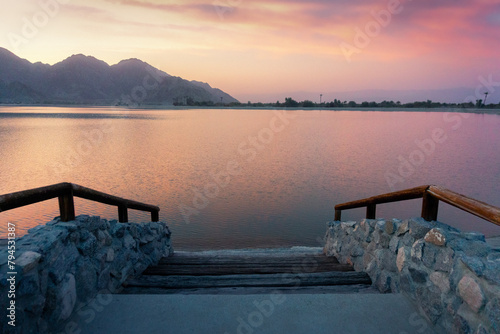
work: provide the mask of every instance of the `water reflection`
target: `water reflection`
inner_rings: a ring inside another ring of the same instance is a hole
[[[317,246],[325,231],[325,222],[333,218],[333,206],[338,203],[392,191],[386,179],[387,172],[398,173],[399,156],[407,160],[418,147],[416,142],[431,138],[434,130],[440,127],[446,134],[447,140],[439,144],[410,175],[404,177],[395,184],[395,190],[434,183],[500,207],[498,179],[500,172],[499,128],[500,115],[472,115],[463,121],[459,129],[453,130],[454,122],[446,122],[442,113],[398,112],[310,111],[295,111],[281,131],[274,131],[271,121],[277,117],[274,110],[129,110],[65,108],[1,108],[0,116],[0,194],[67,181],[123,197],[161,206],[160,218],[168,222],[173,232],[174,244],[178,249],[234,248],[302,245]],[[6,220],[16,222],[20,233],[57,215],[57,200],[5,212],[0,214],[0,232],[5,233]],[[459,227],[500,235],[499,228],[442,204],[439,219]],[[419,216],[421,200],[377,206],[377,215],[388,218]],[[77,199],[76,214],[96,214],[110,219],[117,218],[116,208]],[[128,215],[133,222],[149,220],[149,214],[132,211]],[[345,219],[361,218],[365,210],[354,210],[343,213]],[[227,174],[230,161],[238,164],[238,174]],[[187,222],[181,209],[184,205],[193,209]],[[193,203],[200,192],[206,200],[198,203]]]

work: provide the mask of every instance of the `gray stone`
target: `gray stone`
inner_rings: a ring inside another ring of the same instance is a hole
[[[394,253],[387,249],[383,249],[383,251],[379,253],[380,258],[379,261],[379,266],[385,270],[387,270],[393,272],[397,272],[398,270],[396,263],[397,259],[397,257]]]
[[[34,297],[31,297],[30,302],[25,309],[25,311],[30,313],[37,317],[41,315],[43,311],[43,309],[45,305],[45,298],[43,295],[39,294]]]
[[[117,238],[122,238],[124,235],[126,229],[124,224],[120,223],[116,223],[112,228],[111,232],[113,236],[114,236]]]
[[[350,253],[352,257],[359,257],[363,255],[364,253],[364,252],[363,248],[359,245],[355,245],[355,246],[351,248],[351,252]]]
[[[487,257],[487,256],[491,250],[491,249],[485,242],[479,241],[470,241],[463,250],[466,255],[469,256],[483,257],[483,258]]]
[[[422,284],[427,282],[427,280],[428,274],[424,271],[414,268],[409,268],[408,270],[413,281],[413,282]]]
[[[154,235],[150,234],[146,234],[142,236],[141,236],[140,240],[140,244],[142,245],[147,244],[155,240],[157,238]]]
[[[73,232],[77,230],[78,229],[78,225],[76,223],[70,222],[58,222],[55,226],[60,228],[64,228],[68,230],[69,232]]]
[[[49,230],[45,229],[43,234],[40,234],[39,238],[37,242],[42,254],[46,253],[52,250],[60,244],[62,240],[66,239],[69,234],[68,230],[62,229],[55,229]]]
[[[80,232],[76,231],[77,232],[72,232],[69,236],[69,240],[74,243],[75,243],[75,244],[80,242]]]
[[[437,228],[433,228],[425,235],[424,240],[429,243],[433,244],[437,246],[444,246],[446,243],[446,238],[443,231],[441,229]]]
[[[46,226],[51,226],[56,224],[61,221],[60,220],[60,219],[61,218],[57,217],[56,218],[46,224]]]
[[[80,232],[80,239],[81,241],[85,241],[88,240],[89,237],[93,235],[92,233],[85,229],[82,229]]]
[[[363,256],[363,268],[364,266],[365,270],[369,270],[370,266],[371,263],[375,263],[375,257],[371,254],[367,252],[365,252],[365,254]]]
[[[399,237],[397,236],[393,236],[391,239],[389,244],[389,248],[392,252],[396,253],[399,247],[400,249],[399,242]]]
[[[435,285],[430,287],[418,287],[416,290],[417,299],[422,308],[425,313],[429,318],[433,324],[435,324],[443,312],[443,305],[441,299],[441,292]]]
[[[457,234],[452,239],[448,240],[448,246],[455,251],[463,251],[467,256],[471,256],[486,257],[492,249],[484,241],[478,240],[468,240],[461,235],[463,234]]]
[[[108,248],[107,252],[106,253],[106,262],[111,262],[113,261],[115,257],[115,253],[113,248]]]
[[[398,271],[401,272],[403,269],[409,262],[411,258],[411,251],[412,250],[407,247],[402,247],[398,250],[396,263]]]
[[[99,229],[98,231],[97,229],[97,239],[101,245],[105,245],[106,238],[106,234],[103,230]]]
[[[498,261],[500,264],[500,252],[498,251],[494,251],[490,253],[489,253],[487,257],[487,261],[491,261],[494,262]]]
[[[415,241],[416,241],[414,237],[408,233],[404,235],[400,238],[399,247],[405,246],[409,246],[413,245]]]
[[[420,239],[424,237],[433,227],[433,225],[429,222],[428,222],[421,218],[412,218],[409,222],[409,234],[416,239]]]
[[[378,275],[378,276],[375,282],[375,286],[377,287],[379,291],[383,293],[387,293],[391,292],[391,287],[392,277],[390,273],[384,270]]]
[[[349,228],[354,228],[352,227],[356,226],[357,222],[355,221],[349,221],[345,222],[341,222],[340,225],[342,229]]]
[[[68,246],[60,248],[62,250],[55,251],[45,257],[44,261],[49,271],[49,276],[56,284],[62,281],[66,273],[68,273],[78,257],[79,257],[79,252],[73,244],[69,244]]]
[[[468,334],[472,333],[472,329],[470,328],[469,324],[465,318],[458,314],[454,317],[453,328],[453,333],[460,334]]]
[[[75,277],[76,279],[76,291],[77,295],[80,300],[87,298],[95,293],[97,284],[97,271],[93,265],[92,265],[88,259],[87,261],[80,259],[76,267]]]
[[[109,227],[109,223],[105,220],[100,220],[98,223],[98,229],[103,231],[107,229]]]
[[[411,276],[407,270],[406,269],[401,273],[400,280],[400,286],[401,290],[407,293],[409,293],[409,295],[412,299],[416,299],[414,294],[416,289],[411,278]]]
[[[462,236],[467,240],[472,241],[478,241],[485,242],[485,235],[481,233],[477,232],[462,232]]]
[[[497,295],[489,301],[485,308],[485,313],[490,323],[491,328],[495,333],[499,333],[500,331],[500,299]]]
[[[43,225],[39,225],[39,226],[34,227],[28,230],[28,234],[33,234],[38,232],[43,229],[44,229],[44,226]]]
[[[46,269],[40,271],[39,275],[40,279],[40,291],[42,295],[44,295],[46,294],[47,288],[49,281],[49,271],[46,267]]]
[[[39,261],[42,256],[40,253],[29,251],[25,251],[27,252],[23,252],[19,257],[18,256],[15,262],[17,267],[19,267],[18,271],[23,271],[21,272],[26,273],[32,269],[36,267]]]
[[[449,272],[452,268],[453,264],[454,252],[453,250],[446,247],[439,250],[438,255],[437,253],[436,258],[434,266],[434,270],[444,271],[445,272]]]
[[[377,245],[378,245],[383,248],[388,248],[390,244],[391,238],[388,234],[387,234],[382,231],[378,230],[373,233],[373,239]]]
[[[406,234],[409,230],[410,229],[409,224],[409,220],[404,220],[399,226],[396,235],[399,236]]]
[[[470,257],[465,255],[460,257],[460,261],[465,264],[466,267],[478,276],[482,276],[485,266],[482,261],[475,257]]]
[[[109,268],[105,268],[104,270],[100,272],[98,277],[97,284],[97,288],[99,291],[105,289],[109,289],[110,277],[110,270]]]
[[[458,296],[454,294],[449,294],[444,298],[444,302],[446,305],[446,311],[453,317],[457,314],[462,305],[464,304],[462,299]]]
[[[75,280],[74,276],[71,274],[66,274],[65,278],[60,290],[60,295],[59,300],[61,309],[58,321],[68,319],[72,312],[76,303],[77,297],[76,293]]]
[[[392,235],[398,228],[398,226],[396,222],[394,221],[387,221],[385,225],[385,231],[388,235]]]
[[[458,291],[461,297],[469,306],[476,314],[482,308],[485,302],[485,298],[483,293],[477,281],[473,278],[469,276],[464,276],[460,281],[458,285]]]
[[[399,277],[396,276],[391,278],[390,287],[391,294],[392,293],[401,293],[401,290],[399,281]]]
[[[32,296],[40,293],[40,281],[39,276],[37,271],[32,271],[22,277],[16,290],[16,294],[21,297],[24,296]]]
[[[440,290],[443,294],[447,294],[450,290],[450,285],[449,278],[447,274],[443,272],[436,271],[431,273],[429,277],[431,282],[440,289]]]
[[[82,243],[77,246],[78,249],[83,256],[87,256],[90,257],[94,255],[95,254],[98,243],[96,238],[93,234],[89,233],[87,236],[89,237]]]
[[[422,261],[423,256],[424,252],[425,242],[422,240],[417,240],[412,246],[411,251],[411,255],[412,259],[416,262],[418,262]]]
[[[134,265],[132,264],[128,264],[128,265],[124,267],[121,271],[121,276],[120,283],[122,284],[130,275],[130,274],[134,273]]]
[[[384,220],[378,220],[380,221],[376,221],[375,228],[375,230],[378,230],[383,232],[384,230],[385,232],[385,226],[387,222]]]
[[[475,333],[473,334],[490,334],[491,332],[486,328],[485,328],[483,324],[479,324],[479,325]]]
[[[486,261],[486,267],[483,273],[484,278],[490,282],[494,283],[495,284],[500,285],[500,261]]]
[[[439,251],[438,247],[432,244],[426,244],[424,248],[424,252],[422,259],[422,263],[428,268],[433,268],[434,266],[436,256]]]
[[[135,249],[137,245],[136,241],[132,235],[128,234],[127,233],[123,239],[123,247],[129,249],[133,248]]]
[[[132,237],[137,238],[139,235],[138,231],[138,227],[137,224],[132,223],[128,225],[128,229]]]

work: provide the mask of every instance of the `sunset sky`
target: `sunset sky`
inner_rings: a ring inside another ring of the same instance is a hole
[[[283,100],[282,93],[295,91],[328,92],[367,89],[431,89],[478,86],[478,76],[497,78],[500,82],[500,0],[391,0],[387,1],[363,0],[151,0],[25,0],[21,1],[4,1],[0,20],[1,46],[32,62],[56,63],[74,54],[92,55],[112,65],[123,59],[138,58],[172,75],[207,82],[243,101],[265,94],[275,94],[276,98]]]

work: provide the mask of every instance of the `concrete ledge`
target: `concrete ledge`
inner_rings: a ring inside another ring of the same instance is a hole
[[[434,332],[425,319],[421,317],[406,297],[398,294],[282,294],[276,291],[268,294],[256,295],[113,295],[96,311],[89,316],[74,318],[72,330],[81,334],[106,333],[148,333],[152,334],[175,333],[219,333],[223,334],[280,333],[294,334],[311,333],[319,334],[348,333],[364,334],[411,333],[429,334]]]

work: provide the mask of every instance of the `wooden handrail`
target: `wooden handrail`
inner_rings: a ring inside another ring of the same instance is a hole
[[[70,221],[75,219],[74,196],[118,207],[119,222],[128,222],[128,209],[133,209],[143,211],[150,212],[152,220],[155,222],[159,220],[159,207],[122,198],[70,183],[60,183],[53,185],[6,194],[0,196],[0,212],[36,203],[55,198],[59,198],[59,205],[61,221],[65,222]]]
[[[439,201],[442,201],[453,206],[500,226],[500,208],[491,205],[435,185],[428,185],[404,190],[375,196],[359,200],[336,205],[335,208],[335,220],[341,221],[341,210],[357,208],[362,207],[366,207],[366,219],[375,219],[376,211],[376,205],[380,204],[412,199],[423,198],[421,217],[429,221],[437,220]]]

